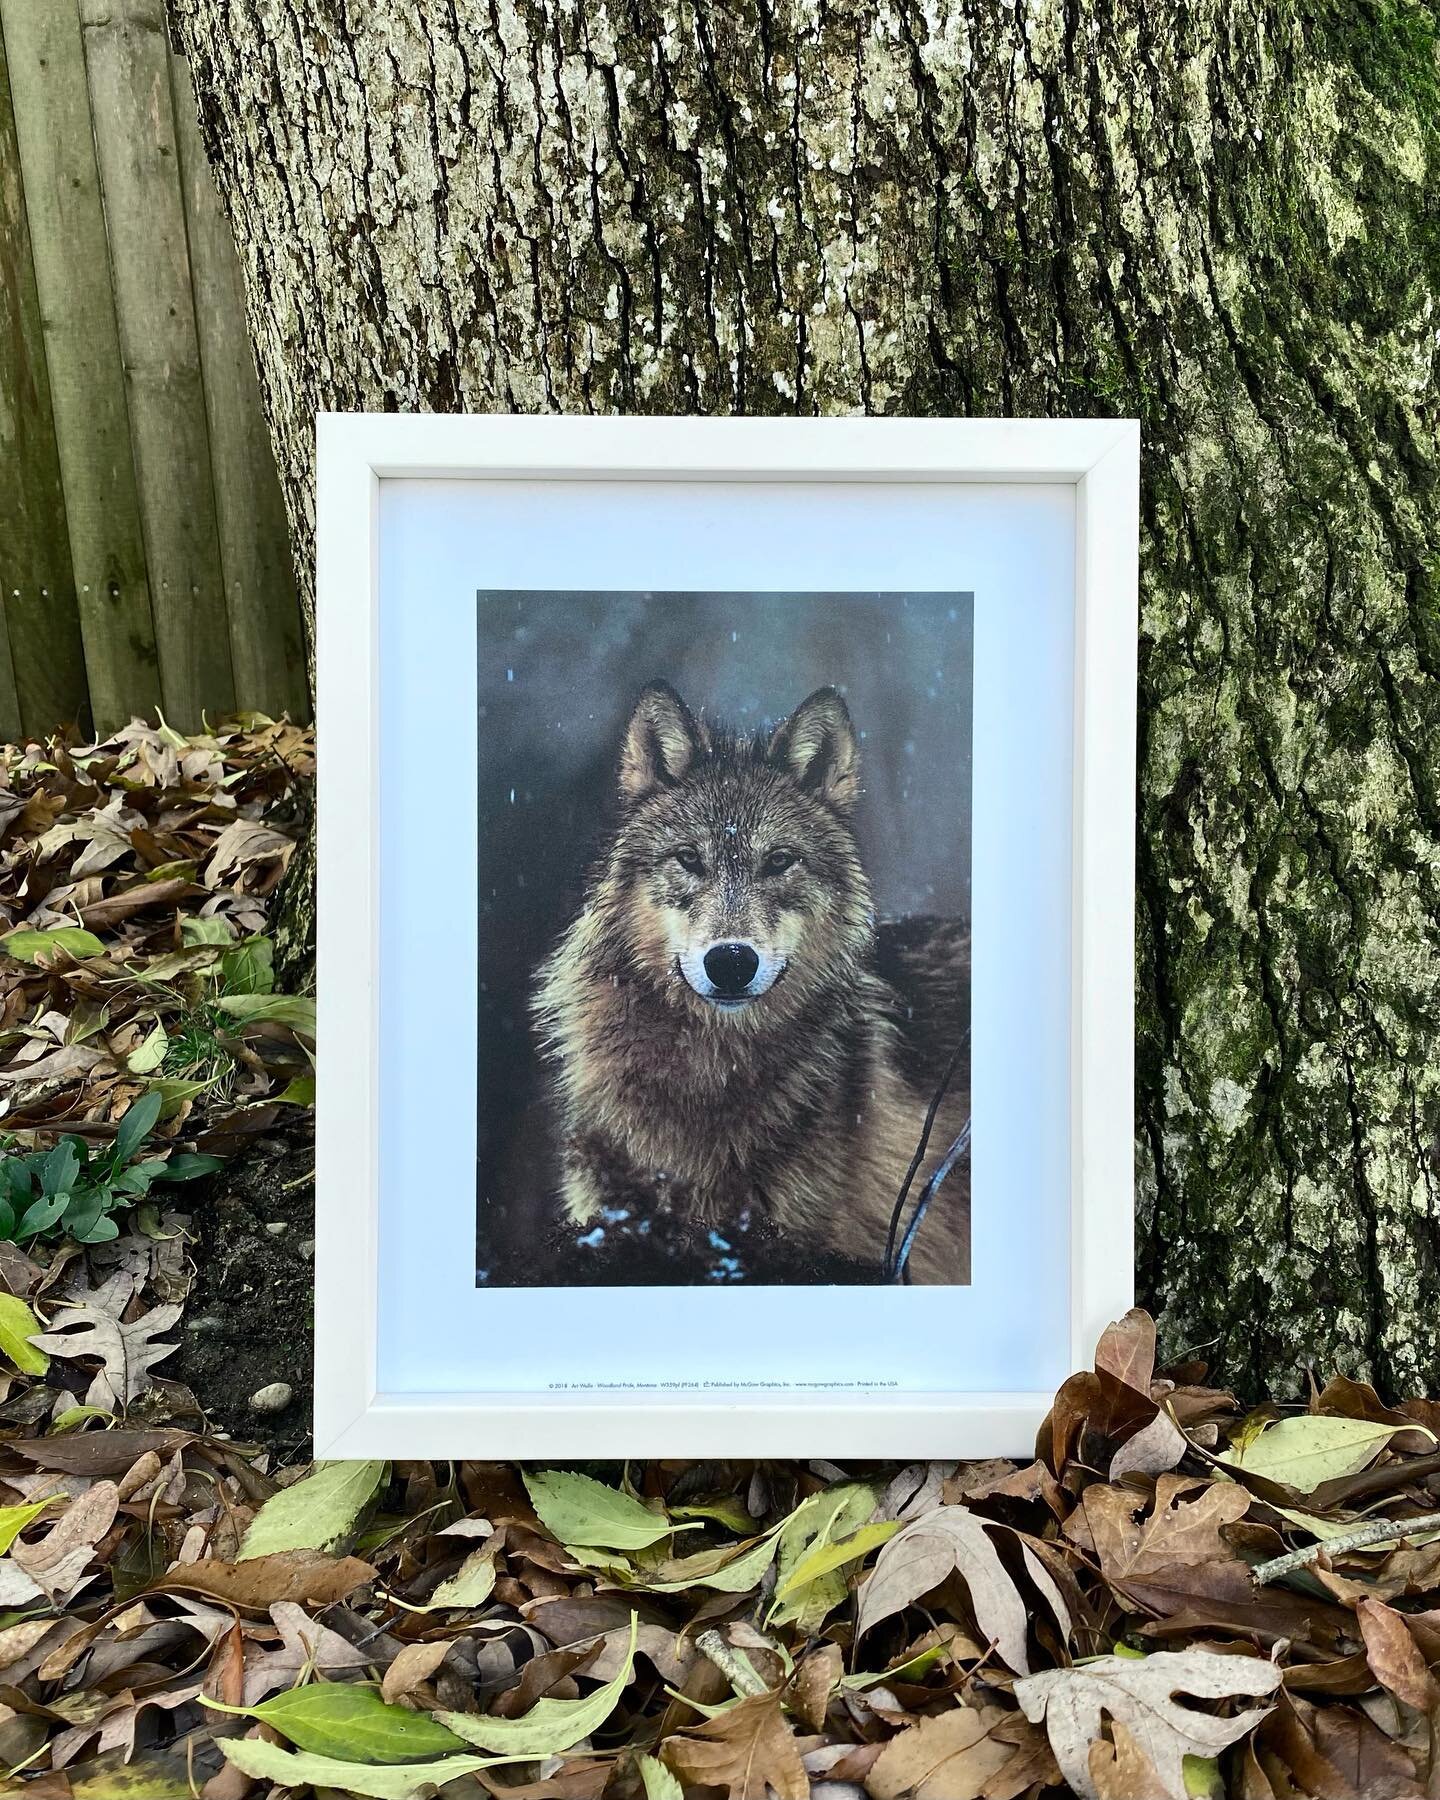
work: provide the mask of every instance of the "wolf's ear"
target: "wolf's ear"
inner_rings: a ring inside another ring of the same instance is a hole
[[[705,746],[704,734],[679,696],[667,683],[656,681],[645,687],[627,728],[620,759],[619,786],[623,798],[635,802],[656,789],[681,780],[699,750]]]
[[[799,783],[838,810],[846,813],[855,805],[860,795],[858,742],[846,703],[835,688],[825,687],[813,693],[774,731],[768,755],[790,771]]]

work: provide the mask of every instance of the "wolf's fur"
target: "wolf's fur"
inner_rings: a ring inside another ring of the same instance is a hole
[[[620,823],[591,878],[582,910],[542,970],[534,1008],[555,1073],[564,1208],[573,1221],[588,1221],[604,1207],[663,1207],[711,1228],[759,1206],[785,1238],[880,1269],[891,1213],[919,1141],[927,1106],[968,1026],[968,939],[953,923],[914,920],[878,929],[850,818],[859,795],[858,745],[839,693],[820,689],[768,738],[740,738],[696,720],[673,691],[658,683],[641,695],[620,755]],[[929,1283],[969,1281],[969,1180],[964,1165],[943,1185],[911,1251],[911,1278]],[[749,946],[757,966],[750,990],[735,1002],[711,987],[704,955],[717,944]],[[965,1120],[969,1052],[965,1050],[912,1190],[914,1195]]]

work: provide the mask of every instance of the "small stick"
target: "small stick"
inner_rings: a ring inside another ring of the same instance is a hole
[[[717,1630],[712,1628],[700,1633],[695,1640],[697,1648],[723,1673],[736,1693],[743,1697],[752,1697],[768,1692],[768,1686],[749,1660],[726,1644]]]
[[[1254,1566],[1251,1570],[1252,1581],[1258,1587],[1318,1560],[1322,1554],[1328,1555],[1389,1541],[1400,1540],[1420,1532],[1440,1529],[1440,1511],[1400,1521],[1385,1519],[1374,1520],[1351,1530]]]

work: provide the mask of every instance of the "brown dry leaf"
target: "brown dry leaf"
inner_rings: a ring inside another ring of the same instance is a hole
[[[205,1595],[245,1610],[266,1611],[279,1600],[323,1605],[341,1600],[374,1579],[376,1571],[370,1564],[352,1556],[334,1557],[318,1551],[296,1550],[234,1562],[208,1559],[173,1568],[150,1582],[144,1592],[191,1592]]]
[[[1160,1777],[1124,1723],[1118,1719],[1112,1722],[1112,1743],[1099,1738],[1091,1744],[1088,1757],[1089,1774],[1099,1800],[1152,1800],[1161,1790]]]
[[[1237,1522],[1249,1510],[1250,1495],[1236,1483],[1203,1481],[1169,1473],[1160,1475],[1149,1515],[1142,1517],[1148,1504],[1144,1495],[1127,1488],[1096,1484],[1085,1491],[1080,1516],[1073,1517],[1065,1535],[1077,1538],[1082,1523],[1107,1579],[1121,1583],[1174,1566],[1235,1560],[1234,1552],[1220,1536],[1221,1527]]]
[[[1161,1779],[1156,1799],[1186,1800],[1183,1756],[1213,1757],[1257,1726],[1269,1708],[1255,1708],[1232,1717],[1217,1717],[1176,1703],[1177,1692],[1198,1699],[1271,1696],[1280,1685],[1280,1668],[1251,1655],[1228,1656],[1192,1649],[1140,1658],[1105,1656],[1080,1666],[1045,1671],[1015,1682],[1015,1696],[1031,1723],[1043,1723],[1062,1774],[1083,1800],[1101,1800],[1089,1770],[1089,1746],[1100,1736],[1103,1715],[1124,1724]]]
[[[954,1570],[965,1580],[978,1626],[1011,1670],[1027,1674],[1026,1604],[1004,1567],[981,1519],[963,1506],[942,1506],[907,1525],[881,1548],[873,1572],[860,1592],[855,1639],[939,1586]]]
[[[382,1682],[382,1698],[388,1703],[397,1703],[411,1696],[441,1665],[456,1639],[448,1638],[408,1644],[403,1648],[386,1669]]]
[[[1423,1655],[1403,1615],[1377,1600],[1366,1598],[1357,1601],[1356,1612],[1369,1665],[1377,1680],[1400,1701],[1423,1712],[1428,1712],[1436,1702],[1437,1691]]]
[[[1109,1480],[1116,1483],[1126,1474],[1157,1476],[1176,1467],[1183,1458],[1189,1446],[1186,1438],[1165,1406],[1161,1404],[1154,1419],[1125,1441],[1114,1454],[1109,1469]]]
[[[874,1800],[901,1800],[901,1796],[913,1795],[916,1800],[979,1800],[991,1779],[1014,1757],[1014,1746],[992,1735],[996,1729],[1014,1716],[997,1707],[959,1705],[902,1731],[887,1743],[866,1777],[865,1787]]]
[[[1108,1374],[1145,1397],[1150,1398],[1155,1363],[1156,1331],[1154,1320],[1141,1308],[1133,1307],[1119,1320],[1106,1327],[1096,1348],[1094,1366],[1096,1374]]]
[[[55,1602],[65,1601],[94,1575],[87,1576],[97,1545],[113,1525],[119,1505],[118,1489],[112,1481],[96,1482],[85,1494],[72,1501],[47,1533],[36,1541],[17,1540],[11,1550],[11,1560]]]
[[[154,1343],[156,1336],[175,1327],[183,1309],[177,1304],[161,1304],[130,1323],[123,1323],[118,1317],[89,1305],[61,1309],[52,1321],[50,1331],[32,1339],[33,1344],[50,1355],[69,1360],[99,1357],[102,1365],[85,1396],[85,1404],[121,1412],[148,1388],[150,1367],[177,1351],[178,1344]]]
[[[792,1708],[805,1724],[818,1733],[823,1729],[831,1696],[844,1673],[844,1655],[836,1644],[822,1644],[809,1651],[799,1663],[789,1685],[789,1697]]]
[[[808,1800],[810,1786],[795,1739],[785,1718],[778,1693],[766,1693],[738,1701],[718,1717],[686,1734],[665,1738],[659,1757],[683,1782],[725,1788],[728,1800],[775,1800]]]

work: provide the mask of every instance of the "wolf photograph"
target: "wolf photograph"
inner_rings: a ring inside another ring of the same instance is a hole
[[[478,595],[479,961],[477,1280],[486,1285],[970,1282],[970,822],[973,611],[970,594],[572,593],[506,591]]]

